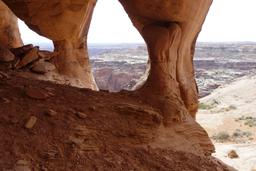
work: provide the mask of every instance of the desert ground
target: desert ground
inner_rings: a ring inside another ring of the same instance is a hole
[[[255,111],[256,99],[256,76],[245,76],[229,84],[224,85],[213,91],[210,95],[200,99],[200,109],[197,116],[197,120],[207,131],[209,135],[215,143],[216,149],[216,153],[213,155],[239,170],[244,171],[249,171],[255,166],[256,162],[256,115]],[[227,156],[230,150],[235,150],[239,157],[232,159]]]

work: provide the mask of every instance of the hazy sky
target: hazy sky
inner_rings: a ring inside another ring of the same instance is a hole
[[[256,41],[256,0],[214,0],[209,13],[207,17],[201,33],[198,40],[201,41]],[[143,42],[143,40],[137,31],[132,25],[127,15],[118,1],[119,0],[98,0],[94,13],[93,18],[90,29],[89,34],[88,43],[124,43]],[[19,22],[20,27],[23,40],[27,43],[32,43],[36,41],[47,42],[48,40],[43,38],[39,38],[37,34],[32,32],[21,22]]]

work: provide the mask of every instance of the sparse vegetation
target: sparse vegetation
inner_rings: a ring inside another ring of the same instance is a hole
[[[238,108],[236,106],[232,105],[231,105],[227,108],[230,110],[236,110]]]
[[[216,134],[214,134],[211,138],[216,141],[223,142],[230,140],[231,137],[230,136],[228,132],[224,131],[220,132]]]
[[[207,103],[202,103],[204,102],[199,103],[199,109],[205,110],[209,110],[214,108],[215,107],[219,104],[221,104],[216,100],[215,99],[211,100],[211,101]]]
[[[211,109],[215,106],[207,104],[203,103],[199,103],[199,109],[206,110],[207,110]]]
[[[240,121],[245,123],[243,124],[246,125],[250,127],[256,127],[256,117],[249,116],[245,117],[247,116],[243,116],[241,117],[236,119],[235,121],[240,122]]]
[[[229,105],[228,107],[224,107],[220,109],[217,111],[218,113],[231,111],[232,110],[236,110],[237,108],[237,107],[233,105]]]
[[[253,135],[252,134],[252,133],[248,131],[241,131],[240,129],[236,129],[234,133],[232,134],[232,138],[236,139],[237,138],[243,138],[247,137],[247,138]]]
[[[214,141],[223,143],[226,142],[230,141],[235,142],[242,142],[247,139],[251,138],[251,137],[253,134],[251,132],[247,131],[243,131],[239,129],[237,129],[231,134],[227,133],[229,132],[224,131],[220,132],[216,134],[215,134],[211,137]]]

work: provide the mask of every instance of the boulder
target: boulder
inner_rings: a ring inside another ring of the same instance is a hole
[[[228,157],[232,159],[239,158],[239,156],[235,150],[230,150],[228,153]]]
[[[27,44],[29,45],[20,46],[22,47],[12,48],[10,49],[13,54],[18,57],[22,57],[32,49],[33,49],[34,46],[31,44]]]
[[[19,62],[16,67],[18,69],[19,69],[26,66],[34,61],[38,59],[38,47],[35,47],[33,48],[29,51],[28,52]]]

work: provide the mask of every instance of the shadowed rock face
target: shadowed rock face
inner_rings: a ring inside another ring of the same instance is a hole
[[[23,44],[21,39],[17,23],[17,18],[1,0],[0,1],[0,46],[7,48],[15,48],[21,46]]]
[[[189,137],[191,131],[195,132],[198,140],[202,140],[202,150],[208,155],[213,152],[213,147],[206,133],[194,120],[198,105],[198,94],[197,87],[194,76],[193,59],[196,38],[201,29],[204,20],[211,4],[213,0],[119,0],[128,14],[134,25],[143,37],[147,45],[150,58],[150,69],[147,81],[142,85],[133,93],[140,96],[142,100],[151,106],[159,110],[163,117],[164,126],[176,127],[176,133],[186,132]],[[53,0],[49,1],[41,0],[3,0],[18,17],[25,21],[30,28],[40,34],[54,41],[56,55],[55,64],[59,72],[70,77],[83,80],[86,88],[97,89],[89,64],[86,41],[92,14],[96,1],[94,0],[78,0],[74,1],[68,0]],[[177,129],[177,123],[181,124]]]

